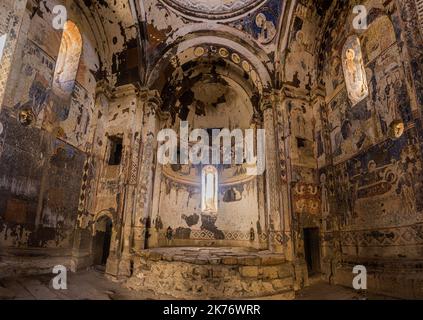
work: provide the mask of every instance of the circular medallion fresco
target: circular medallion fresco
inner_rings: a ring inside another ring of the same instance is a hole
[[[265,0],[161,0],[182,13],[203,18],[214,19],[220,19],[233,17],[239,15],[256,7],[263,3]]]

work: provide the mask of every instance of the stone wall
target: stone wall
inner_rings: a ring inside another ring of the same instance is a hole
[[[370,290],[413,297],[420,295],[418,271],[421,255],[421,173],[421,102],[420,85],[422,40],[416,20],[412,21],[414,1],[366,1],[350,3],[335,1],[318,4],[302,0],[296,7],[288,34],[288,47],[282,54],[283,83],[278,120],[280,147],[288,151],[286,161],[281,161],[281,172],[286,172],[285,179],[291,186],[287,195],[291,204],[293,246],[299,274],[304,276],[303,283],[307,284],[307,274],[303,268],[305,258],[303,228],[320,228],[320,266],[325,279],[352,286],[352,266],[360,264],[367,266],[373,283],[369,284]],[[362,71],[364,79],[363,98],[355,99],[348,78],[350,65],[346,60],[346,48],[357,38],[362,52],[355,51],[357,62],[362,55],[362,66],[355,66],[357,74]],[[352,8],[357,4],[364,5],[367,11],[367,28],[362,30],[354,29],[353,22],[356,17]],[[389,290],[404,277],[409,279],[412,289],[395,293]],[[401,133],[395,138],[395,128]]]
[[[136,259],[134,276],[124,286],[137,290],[148,290],[158,294],[170,295],[178,299],[252,298],[278,295],[279,299],[290,299],[294,298],[293,283],[293,269],[291,264],[285,261],[284,257],[267,252],[253,253],[247,251],[224,249],[191,248],[179,249],[174,248],[170,249],[160,249],[146,250]]]
[[[353,276],[352,267],[359,264],[367,265],[369,274],[369,290],[399,296],[420,297],[421,280],[418,272],[421,261],[423,240],[420,232],[422,221],[422,178],[421,125],[421,100],[419,88],[419,78],[411,66],[421,59],[421,53],[416,53],[415,48],[422,48],[422,39],[416,24],[410,26],[408,17],[411,1],[400,2],[363,1],[368,13],[368,29],[354,31],[352,5],[333,10],[332,26],[327,28],[325,40],[321,49],[319,71],[322,67],[322,79],[325,84],[325,106],[317,117],[318,126],[320,130],[316,132],[316,155],[319,168],[318,178],[320,184],[322,213],[326,223],[322,237],[326,277],[331,280],[334,275],[335,282],[351,286]],[[361,45],[362,65],[368,85],[368,94],[355,103],[346,84],[349,65],[345,60],[345,48],[352,37],[356,37]],[[407,290],[400,289],[398,283],[406,277],[411,288]],[[338,261],[339,272],[334,269],[328,258]]]
[[[13,45],[13,55],[5,54],[2,61],[2,72],[1,88],[5,88],[5,95],[1,93],[0,120],[2,129],[0,136],[0,241],[4,260],[9,264],[8,271],[2,274],[25,272],[46,272],[46,267],[37,267],[38,261],[34,256],[47,257],[43,265],[55,265],[61,256],[63,264],[69,264],[74,237],[74,231],[78,215],[78,207],[84,175],[84,168],[91,151],[98,116],[95,104],[95,93],[98,81],[108,74],[112,74],[112,57],[126,51],[128,45],[124,42],[114,43],[110,49],[114,34],[122,35],[122,31],[116,22],[118,18],[107,8],[98,6],[89,14],[86,7],[81,7],[79,1],[66,2],[56,1],[29,1],[11,1],[16,5],[6,8],[8,1],[2,3],[0,32],[7,32],[6,50]],[[66,85],[70,86],[69,94],[63,96],[54,90],[56,68],[63,31],[53,26],[53,7],[62,4],[66,7],[68,20],[76,24],[82,44],[80,60],[75,62],[77,69],[76,77]],[[92,28],[92,20],[98,19],[98,11],[110,16],[107,39],[96,27]],[[121,75],[114,73],[109,80],[117,81]],[[30,255],[33,259],[17,259],[16,255],[23,256]],[[14,29],[9,26],[19,26]]]

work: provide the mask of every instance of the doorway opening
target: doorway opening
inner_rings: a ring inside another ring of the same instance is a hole
[[[305,258],[307,265],[309,277],[315,275],[321,272],[320,263],[320,247],[319,228],[306,228],[303,230],[304,234],[304,246]]]
[[[96,232],[93,241],[93,252],[94,258],[93,262],[95,266],[105,267],[109,256],[110,250],[111,241],[113,225],[112,221],[108,216],[104,216],[98,219],[95,226]]]

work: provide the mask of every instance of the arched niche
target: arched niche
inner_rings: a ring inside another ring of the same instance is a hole
[[[214,129],[240,130],[245,135],[245,130],[261,126],[260,100],[266,90],[272,87],[272,79],[265,65],[247,49],[226,39],[215,37],[201,37],[199,41],[188,40],[169,51],[155,67],[149,77],[149,85],[161,93],[162,109],[168,115],[160,127],[173,129],[182,138],[180,121],[188,122],[190,134],[195,129],[205,129],[210,143],[210,136]],[[170,164],[156,167],[156,176],[160,178],[155,187],[153,197],[158,201],[153,205],[152,220],[155,227],[149,242],[150,247],[181,246],[232,246],[254,248],[263,248],[267,246],[260,236],[251,237],[252,233],[259,236],[266,227],[266,220],[264,216],[264,206],[257,200],[264,198],[260,177],[247,175],[247,163],[237,164],[214,165],[217,179],[213,179],[217,196],[210,197],[214,205],[204,209],[202,195],[202,170],[206,164]]]
[[[246,43],[241,44],[222,36],[199,35],[191,34],[186,40],[168,49],[156,63],[149,74],[147,82],[149,88],[155,89],[162,93],[162,100],[166,83],[169,79],[176,78],[175,72],[182,67],[186,71],[187,66],[191,67],[192,65],[207,59],[211,64],[213,59],[218,68],[220,64],[226,69],[231,68],[231,75],[233,79],[237,69],[240,78],[244,78],[245,74],[248,74],[248,79],[240,79],[240,83],[246,87],[252,87],[251,90],[261,95],[264,91],[271,90],[274,86],[270,69],[272,64],[266,54],[259,49],[246,44]]]
[[[92,254],[93,261],[93,265],[105,266],[109,257],[112,248],[113,230],[114,226],[112,216],[104,214],[96,218],[93,228]]]

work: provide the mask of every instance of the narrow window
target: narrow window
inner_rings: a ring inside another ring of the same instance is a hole
[[[218,176],[216,168],[213,166],[205,166],[202,171],[202,213],[217,213],[218,201]]]
[[[420,22],[420,29],[423,30],[423,0],[416,0],[416,4],[418,17]]]
[[[121,164],[123,148],[123,140],[122,138],[113,136],[109,138],[110,144],[110,154],[108,164],[112,166],[120,165]]]
[[[55,93],[59,95],[70,95],[73,91],[78,70],[82,49],[82,38],[78,28],[72,21],[67,21],[64,27],[61,43],[55,69],[53,87]]]
[[[360,102],[368,96],[368,88],[365,70],[362,55],[361,47],[359,39],[357,36],[350,36],[347,40],[344,46],[343,51],[343,64],[344,76],[347,90],[349,98],[353,106]]]
[[[7,36],[6,34],[0,36],[0,62],[1,62],[3,55],[4,50],[6,42]]]
[[[302,148],[306,147],[306,139],[300,138],[298,137],[296,138],[297,142],[297,146],[298,148]]]

